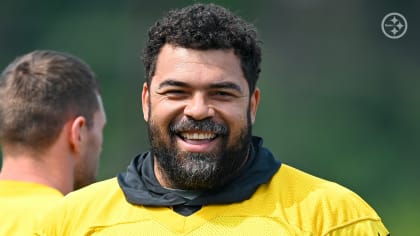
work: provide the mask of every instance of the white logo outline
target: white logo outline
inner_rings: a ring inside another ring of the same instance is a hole
[[[391,12],[384,16],[382,20],[381,27],[383,34],[387,37],[391,39],[398,39],[402,37],[406,34],[408,27],[408,23],[405,17],[401,14],[397,12]],[[391,32],[394,34],[392,35],[384,29],[386,28],[384,27],[391,27],[393,28]],[[386,24],[386,21],[393,16],[392,22],[394,23],[390,25]],[[395,17],[399,17],[403,22],[402,23]],[[402,32],[400,32],[401,28],[403,28]],[[396,29],[398,28],[399,30]]]

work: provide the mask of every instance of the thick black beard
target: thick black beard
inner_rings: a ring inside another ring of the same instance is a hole
[[[169,125],[168,134],[162,133],[158,126],[150,119],[148,125],[149,138],[153,155],[164,175],[165,180],[169,183],[171,188],[190,190],[208,190],[217,188],[224,185],[237,175],[240,168],[246,161],[251,140],[252,125],[250,123],[250,118],[248,113],[247,126],[242,129],[239,138],[235,144],[228,145],[229,133],[222,125],[217,124],[210,120],[198,121],[191,120],[179,124]],[[222,139],[220,147],[216,151],[209,153],[195,153],[179,151],[175,144],[176,140],[176,130],[181,130],[192,125],[207,130],[223,130],[227,133],[218,137]]]

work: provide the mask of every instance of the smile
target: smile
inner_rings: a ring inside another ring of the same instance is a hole
[[[184,140],[211,140],[215,139],[217,135],[215,133],[209,132],[203,132],[196,131],[192,132],[183,132],[179,134]]]
[[[214,150],[220,142],[216,139],[220,136],[216,134],[216,133],[208,131],[190,130],[192,131],[185,131],[178,133],[178,137],[180,141],[178,143],[180,150],[190,152],[201,153],[205,153],[214,151]]]

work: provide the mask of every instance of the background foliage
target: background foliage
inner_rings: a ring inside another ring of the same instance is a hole
[[[230,1],[212,1],[223,5],[257,26],[263,43],[263,62],[259,86],[262,90],[262,100],[253,133],[265,137],[265,145],[271,149],[279,160],[321,177],[336,181],[358,193],[376,209],[393,235],[420,235],[420,230],[417,222],[420,217],[419,159],[420,155],[420,53],[419,1],[341,1],[324,0]],[[148,1],[140,0],[112,1],[2,0],[0,4],[0,65],[2,69],[17,56],[36,49],[51,49],[69,52],[82,58],[89,63],[100,79],[108,119],[99,174],[99,179],[109,178],[124,170],[132,157],[148,148],[147,135],[140,106],[140,94],[143,81],[143,70],[140,59],[148,27],[167,10],[192,3],[192,1]],[[397,40],[388,39],[381,32],[380,25],[383,17],[390,12],[400,12],[407,18],[409,27],[406,36]]]

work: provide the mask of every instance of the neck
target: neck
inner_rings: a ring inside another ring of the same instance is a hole
[[[31,182],[45,185],[58,190],[64,195],[73,190],[73,173],[69,170],[72,170],[71,165],[73,163],[66,163],[66,159],[71,159],[58,155],[53,155],[54,150],[50,150],[40,156],[37,156],[32,153],[21,153],[18,155],[12,155],[6,151],[8,150],[3,147],[3,163],[0,175],[0,180],[11,180],[16,181]]]

